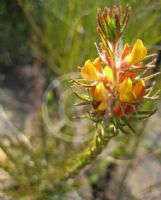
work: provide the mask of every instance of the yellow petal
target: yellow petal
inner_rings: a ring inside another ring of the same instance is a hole
[[[145,57],[147,54],[147,50],[144,46],[142,41],[139,39],[138,39],[135,44],[130,55],[128,59],[128,63],[129,65],[138,63],[142,61]]]
[[[81,72],[80,72],[82,77],[87,81],[91,82],[96,81],[98,80],[99,76],[99,74],[91,61],[92,60],[88,60],[84,63],[86,64],[81,68]]]
[[[98,107],[97,109],[101,111],[106,110],[107,106],[107,102],[105,101],[101,102],[101,103]]]
[[[102,73],[103,69],[101,60],[98,56],[93,62],[93,64],[98,72]]]
[[[108,80],[112,82],[113,80],[113,74],[112,69],[108,66],[106,66],[103,71],[103,73]]]
[[[129,102],[129,103],[133,101],[134,100],[133,91],[133,84],[130,78],[125,78],[127,79],[123,79],[125,80],[120,84],[119,89],[119,97],[121,102]]]
[[[107,90],[102,82],[101,82],[96,86],[95,90],[94,99],[97,101],[106,101],[108,97],[108,93]]]
[[[143,97],[145,93],[145,88],[144,81],[140,79],[140,81],[139,79],[135,85],[134,85],[133,89],[133,93],[136,99],[139,98]]]

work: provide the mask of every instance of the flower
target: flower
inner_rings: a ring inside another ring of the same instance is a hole
[[[143,79],[135,79],[139,74],[135,70],[131,72],[128,71],[131,67],[136,68],[141,68],[141,61],[146,57],[147,51],[142,42],[139,38],[134,45],[133,49],[127,44],[126,44],[122,53],[119,59],[120,61],[117,66],[116,75],[114,75],[114,71],[112,66],[105,65],[103,68],[102,62],[100,57],[98,57],[92,62],[91,60],[87,60],[84,65],[80,70],[81,75],[85,81],[89,84],[95,82],[95,86],[89,86],[89,93],[92,98],[92,102],[94,109],[102,111],[106,111],[106,109],[109,109],[108,106],[111,102],[114,107],[110,110],[116,115],[123,115],[128,114],[137,110],[135,105],[135,109],[131,109],[134,105],[130,106],[130,108],[131,112],[127,111],[127,104],[137,102],[138,99],[142,98],[145,94],[145,84]],[[119,79],[115,81],[114,77],[115,76]],[[118,92],[114,93],[114,90]]]
[[[128,21],[130,13],[130,7],[126,8],[125,15],[122,15],[122,8],[115,5],[112,9],[106,8],[99,10],[97,21],[98,19],[97,29],[100,40],[99,46],[96,45],[98,52],[98,57],[92,61],[88,59],[83,66],[79,68],[82,79],[77,80],[73,80],[76,86],[83,88],[86,94],[81,94],[76,91],[73,92],[86,103],[81,103],[81,105],[85,105],[89,104],[92,105],[92,109],[90,109],[88,113],[91,119],[95,121],[102,120],[107,115],[116,128],[122,129],[122,122],[130,128],[132,127],[128,124],[128,120],[131,119],[145,118],[153,114],[153,111],[140,111],[141,106],[146,99],[157,99],[157,95],[149,96],[148,90],[146,87],[146,81],[154,77],[159,74],[153,74],[146,77],[146,73],[150,68],[154,66],[154,60],[146,64],[143,61],[150,58],[147,55],[147,50],[141,39],[137,39],[132,48],[127,42],[124,46],[121,53],[118,52],[120,39],[123,31]]]
[[[144,46],[142,41],[139,39],[138,39],[135,44],[133,48],[131,53],[130,54],[128,58],[127,64],[129,65],[136,64],[140,62],[144,59],[147,54],[147,50]]]
[[[97,109],[100,110],[105,110],[107,106],[108,100],[110,97],[113,85],[113,74],[112,69],[108,66],[106,66],[103,68],[101,60],[98,56],[92,63],[90,60],[87,60],[84,65],[81,69],[81,76],[89,83],[96,81],[96,86],[94,87],[89,87],[89,92],[93,99],[93,104],[97,104],[98,105]]]

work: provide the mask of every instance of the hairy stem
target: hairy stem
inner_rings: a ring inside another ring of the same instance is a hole
[[[99,124],[96,125],[97,129],[97,133],[87,148],[82,152],[76,156],[76,158],[69,161],[68,161],[64,170],[64,173],[62,177],[61,182],[66,180],[69,178],[76,176],[80,171],[82,169],[96,159],[96,158],[102,151],[111,139],[112,138],[116,135],[116,131],[115,133],[114,129],[113,125],[110,125],[105,129]]]

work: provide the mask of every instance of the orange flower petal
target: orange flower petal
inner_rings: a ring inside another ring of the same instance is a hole
[[[103,71],[102,63],[100,58],[98,56],[93,62],[93,64],[97,70],[98,72],[102,73]]]
[[[143,97],[145,93],[145,88],[144,81],[142,80],[138,80],[136,84],[134,85],[133,89],[133,93],[136,99],[139,98]]]
[[[122,104],[119,105],[115,107],[113,112],[115,116],[118,116],[119,117],[124,115],[124,105],[120,105]]]
[[[123,116],[127,114],[130,114],[136,112],[137,107],[133,105],[128,105],[125,103],[121,103],[121,104],[115,107],[114,110],[114,115],[119,117]]]
[[[126,56],[130,54],[131,50],[131,48],[128,43],[126,44],[125,45],[121,55],[121,60],[123,60],[127,57]]]
[[[122,82],[125,78],[129,78],[132,79],[137,76],[137,73],[135,72],[126,72],[122,74],[121,74],[119,78],[120,81]]]
[[[91,96],[94,96],[95,92],[95,87],[90,87],[89,90],[89,94],[90,92]]]

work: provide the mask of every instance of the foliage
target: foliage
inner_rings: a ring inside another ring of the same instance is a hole
[[[18,0],[19,4],[24,12],[29,23],[27,27],[23,22],[22,25],[23,29],[18,27],[17,34],[27,38],[28,37],[23,30],[25,28],[29,30],[31,25],[33,30],[30,35],[32,39],[30,43],[34,50],[36,56],[40,58],[44,63],[47,66],[56,74],[62,74],[74,69],[79,63],[82,63],[82,59],[91,56],[95,57],[96,53],[93,41],[97,41],[97,37],[94,33],[96,23],[95,18],[98,7],[111,6],[114,2],[105,0],[99,1],[95,1],[91,0],[87,2],[83,0],[82,2],[67,0],[69,1],[57,1],[53,0],[49,1],[41,1],[39,0],[34,2],[26,1],[21,5],[21,0]],[[133,10],[129,28],[126,29],[125,36],[127,42],[132,43],[139,37],[143,39],[144,43],[149,45],[149,48],[153,48],[156,43],[160,41],[160,5],[161,1],[153,1],[153,5],[150,0],[137,1],[139,0],[132,0],[128,2],[132,7]],[[127,2],[123,0],[120,2],[125,7]],[[8,8],[9,4],[7,4]]]

